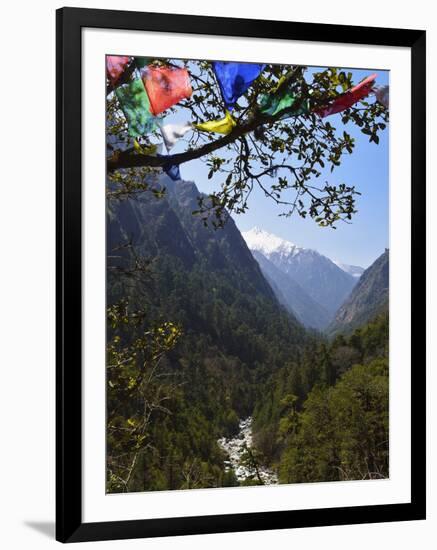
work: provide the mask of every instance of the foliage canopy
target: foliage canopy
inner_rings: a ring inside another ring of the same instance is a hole
[[[233,112],[237,124],[229,134],[223,136],[195,130],[191,134],[184,152],[167,155],[151,154],[150,147],[160,131],[142,137],[143,151],[138,151],[128,136],[126,124],[115,96],[109,87],[107,116],[109,132],[113,137],[107,160],[109,177],[120,185],[126,194],[153,187],[151,176],[161,169],[198,159],[207,164],[209,179],[216,175],[220,185],[206,197],[200,197],[198,213],[205,222],[219,227],[226,221],[227,213],[244,213],[249,207],[249,197],[256,186],[280,207],[281,215],[290,216],[295,213],[302,217],[310,217],[321,226],[335,227],[338,220],[350,221],[356,210],[355,198],[359,193],[352,182],[337,182],[333,173],[345,156],[354,153],[355,140],[346,130],[349,125],[355,125],[376,144],[388,121],[388,111],[381,103],[371,100],[363,100],[341,113],[341,128],[334,127],[329,119],[322,118],[314,113],[353,85],[353,74],[333,67],[310,72],[305,66],[266,65],[260,76],[240,99]],[[166,112],[177,112],[195,124],[224,117],[225,107],[210,62],[184,60],[190,71],[194,94]],[[282,91],[295,98],[292,105],[271,115],[262,110],[267,98]],[[181,60],[155,60],[154,65],[181,63]],[[310,109],[300,109],[304,105],[309,105]]]

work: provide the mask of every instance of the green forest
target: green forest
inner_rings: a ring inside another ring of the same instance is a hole
[[[108,415],[107,448],[108,467],[107,492],[144,491],[263,484],[256,471],[265,467],[275,472],[280,483],[379,478],[388,476],[388,313],[384,313],[347,336],[341,334],[330,340],[317,332],[307,330],[278,304],[248,250],[246,258],[238,248],[245,245],[232,221],[223,229],[208,229],[190,215],[184,215],[186,197],[181,197],[182,207],[170,206],[172,192],[168,197],[116,202],[109,214],[109,242],[119,242],[129,234],[137,235],[136,245],[114,246],[115,254],[108,256],[108,338],[107,357]],[[232,468],[226,466],[227,457],[218,439],[237,435],[240,420],[253,416],[253,445],[240,459],[252,473],[239,483]],[[179,234],[179,242],[170,237]]]

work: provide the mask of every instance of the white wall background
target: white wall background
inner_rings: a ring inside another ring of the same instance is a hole
[[[0,545],[9,550],[28,548],[38,550],[54,547],[54,388],[55,192],[55,9],[63,4],[52,0],[41,3],[22,0],[4,3],[2,7],[0,96],[1,100],[0,236],[1,256],[0,279],[0,419]],[[437,85],[435,66],[437,43],[437,20],[433,12],[433,3],[426,0],[394,3],[369,0],[363,3],[354,3],[349,0],[300,2],[239,2],[227,0],[211,3],[198,0],[166,0],[160,3],[143,2],[138,0],[109,0],[105,2],[73,0],[75,6],[274,19],[330,23],[413,28],[426,28],[428,36],[428,151],[436,151],[437,145],[434,128],[437,106],[434,95]],[[425,522],[417,522],[185,537],[162,539],[98,543],[101,548],[189,549],[250,547],[254,549],[291,547],[313,549],[320,548],[355,549],[395,547],[400,550],[416,547],[426,550],[434,548],[437,535],[437,496],[433,490],[429,497],[429,519]],[[429,302],[428,395],[428,427],[429,441],[428,480],[429,490],[435,489],[436,476],[430,469],[436,458],[437,404],[431,397],[437,389],[437,377],[431,366],[437,357],[435,333],[437,302],[433,281],[437,280],[437,258],[433,235],[437,230],[434,214],[437,200],[435,165],[430,162],[428,172],[428,248],[429,256],[428,289]]]

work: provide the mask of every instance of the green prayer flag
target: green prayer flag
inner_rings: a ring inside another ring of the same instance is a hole
[[[130,136],[135,137],[143,135],[156,129],[156,122],[155,118],[150,111],[150,102],[141,79],[137,79],[132,81],[117,88],[115,92],[124,115],[128,124],[128,132]]]
[[[297,107],[295,104],[300,99],[286,89],[279,92],[274,92],[270,94],[266,94],[261,97],[260,110],[262,114],[270,116],[275,116],[282,112],[284,114],[279,118],[286,118],[290,116],[296,116],[302,114],[308,113],[309,109],[308,102],[305,101]]]

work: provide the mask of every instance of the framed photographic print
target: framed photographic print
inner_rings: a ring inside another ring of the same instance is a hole
[[[57,11],[57,540],[67,542],[421,519],[425,518],[425,31],[63,8]]]

